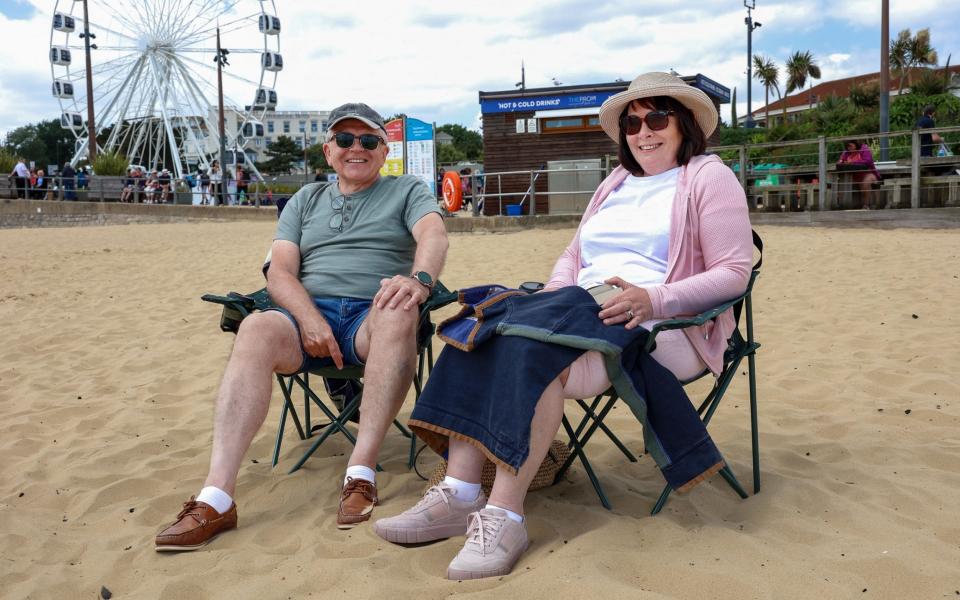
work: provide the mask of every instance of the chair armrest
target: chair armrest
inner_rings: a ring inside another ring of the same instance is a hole
[[[655,338],[661,331],[683,329],[694,326],[701,326],[711,320],[716,319],[719,315],[732,308],[739,302],[740,302],[750,293],[749,289],[742,294],[730,300],[696,315],[687,317],[681,317],[665,320],[660,322],[652,328],[645,344],[644,348],[646,352],[651,352],[655,346]]]

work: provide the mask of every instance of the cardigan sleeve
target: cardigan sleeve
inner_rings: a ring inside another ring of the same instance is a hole
[[[647,288],[653,307],[653,318],[661,319],[698,313],[744,292],[749,279],[752,259],[752,236],[745,194],[733,172],[719,162],[705,165],[697,175],[692,185],[690,203],[697,216],[689,225],[696,228],[703,264],[692,266],[703,271],[689,277]]]

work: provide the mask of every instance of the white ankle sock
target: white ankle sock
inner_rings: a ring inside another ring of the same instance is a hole
[[[228,511],[233,504],[233,500],[229,494],[218,488],[213,486],[205,486],[196,497],[197,502],[203,502],[211,506],[218,512],[222,514]]]
[[[481,488],[481,483],[472,483],[460,480],[448,475],[444,477],[443,482],[455,490],[457,498],[466,502],[472,502],[478,498]]]
[[[516,522],[520,523],[524,523],[524,517],[521,515],[502,507],[496,506],[488,503],[485,507],[487,509],[496,509],[504,511],[510,519]]]
[[[375,470],[363,465],[354,465],[352,466],[348,466],[344,480],[344,484],[346,484],[346,478],[361,479],[375,483]]]

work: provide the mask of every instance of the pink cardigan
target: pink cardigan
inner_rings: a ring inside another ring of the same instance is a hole
[[[665,283],[647,287],[653,308],[653,318],[660,319],[696,314],[742,293],[745,289],[750,275],[752,259],[752,236],[745,194],[733,172],[715,156],[695,156],[681,169],[671,215],[668,264]],[[583,226],[598,210],[608,195],[620,186],[629,174],[623,167],[617,167],[601,184],[588,205],[574,238],[555,264],[547,289],[575,285],[581,265],[580,234]],[[722,371],[722,357],[735,324],[731,310],[701,327],[692,327],[684,330],[696,352],[715,375]]]

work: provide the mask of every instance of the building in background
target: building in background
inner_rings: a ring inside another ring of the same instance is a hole
[[[506,205],[522,203],[521,214],[531,214],[531,195],[536,214],[581,214],[594,191],[605,175],[617,164],[617,146],[602,130],[599,123],[599,108],[607,98],[628,88],[628,81],[505,91],[479,92],[482,117],[486,201],[484,205],[484,214],[507,214]],[[730,101],[730,89],[700,74],[681,77],[685,82],[704,91],[717,106]],[[525,171],[547,170],[554,171],[537,176],[532,186],[530,174],[494,176],[497,172]]]

